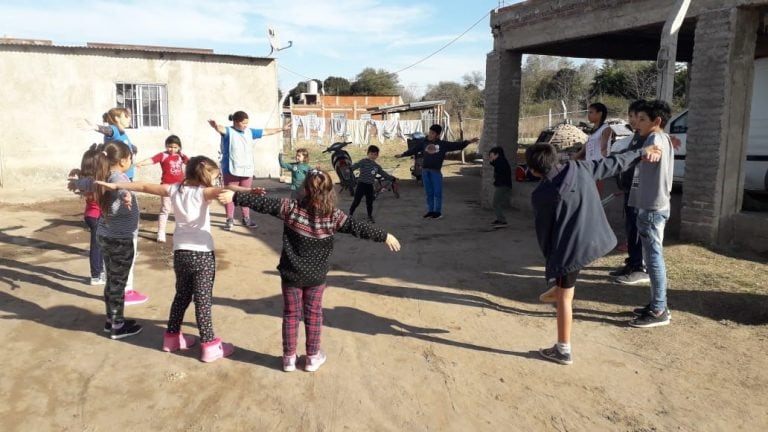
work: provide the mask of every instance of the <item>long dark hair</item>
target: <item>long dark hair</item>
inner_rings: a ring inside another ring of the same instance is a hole
[[[607,118],[608,112],[608,110],[606,106],[602,103],[597,102],[599,103],[593,103],[588,106],[588,108],[592,108],[597,112],[601,113],[601,118],[599,122],[595,127],[595,131],[596,130],[602,126],[605,122]]]
[[[95,171],[93,177],[95,180],[108,181],[110,175],[111,167],[118,164],[121,160],[132,157],[131,149],[124,142],[118,141],[110,141],[104,145],[102,150],[94,156],[94,161]],[[110,204],[110,195],[105,188],[98,186],[95,190],[95,195],[94,199],[98,202],[103,214],[108,214]]]
[[[308,210],[318,216],[325,217],[331,216],[335,210],[336,200],[336,194],[333,185],[333,181],[329,174],[321,170],[316,169],[312,169],[308,174],[303,184],[304,185],[305,195],[300,202],[300,206]]]

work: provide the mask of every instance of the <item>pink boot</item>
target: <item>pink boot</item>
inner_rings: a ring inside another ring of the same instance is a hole
[[[181,333],[170,333],[166,332],[164,335],[163,344],[162,350],[166,352],[172,352],[180,350],[185,350],[195,345],[196,341],[194,336],[184,335]]]
[[[201,357],[201,361],[206,362],[212,362],[218,359],[231,355],[234,350],[233,344],[222,342],[221,338],[219,337],[209,342],[201,343],[201,348],[202,352]]]

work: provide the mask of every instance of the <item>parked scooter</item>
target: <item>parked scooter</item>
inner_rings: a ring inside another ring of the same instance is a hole
[[[342,191],[346,189],[349,191],[350,195],[354,195],[356,184],[356,178],[350,168],[353,163],[350,154],[343,148],[352,143],[350,142],[336,142],[326,148],[322,153],[331,153],[331,159],[332,165],[340,181],[341,189]]]
[[[383,175],[377,174],[375,176],[373,188],[374,190],[374,198],[378,198],[379,194],[383,191],[391,191],[396,199],[400,198],[399,189],[399,184],[396,177],[392,180],[384,179]]]
[[[412,156],[413,160],[413,164],[410,168],[411,173],[414,178],[419,182],[421,182],[422,177],[423,155],[421,151]],[[426,137],[423,133],[419,132],[414,132],[407,140],[408,150],[411,150],[413,147],[422,145]]]

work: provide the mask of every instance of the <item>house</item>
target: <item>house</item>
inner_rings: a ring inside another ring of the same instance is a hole
[[[93,43],[82,46],[56,46],[51,41],[8,39],[0,39],[0,76],[4,82],[0,90],[0,181],[0,188],[61,185],[70,168],[79,166],[82,154],[92,142],[102,142],[103,136],[86,127],[85,120],[101,125],[103,113],[115,106],[128,106],[133,112],[133,127],[127,131],[139,151],[137,158],[141,160],[164,150],[164,139],[171,134],[177,134],[182,140],[184,153],[191,155],[203,154],[217,161],[220,137],[206,122],[212,119],[229,126],[228,115],[238,110],[248,112],[252,128],[280,127],[280,112],[275,59],[217,54],[211,50]],[[274,135],[262,139],[255,149],[256,177],[279,177],[277,157],[282,145],[281,136]],[[147,181],[159,181],[160,171],[156,165],[139,171],[136,178]]]

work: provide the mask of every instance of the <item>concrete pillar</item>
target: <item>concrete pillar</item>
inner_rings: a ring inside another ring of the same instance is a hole
[[[745,160],[749,115],[754,68],[753,64],[759,15],[756,10],[734,8],[699,15],[695,33],[691,86],[685,178],[681,216],[681,235],[683,239],[715,244],[729,243],[733,238],[733,216],[740,212],[744,177],[742,171]]]
[[[489,149],[495,146],[502,146],[513,169],[516,163],[516,159],[521,88],[522,64],[522,52],[502,50],[498,47],[487,55],[486,64],[485,109],[483,132],[480,143],[479,150],[483,156],[483,162],[481,196],[481,205],[485,208],[492,207],[493,185],[493,167],[489,164],[486,156]]]

